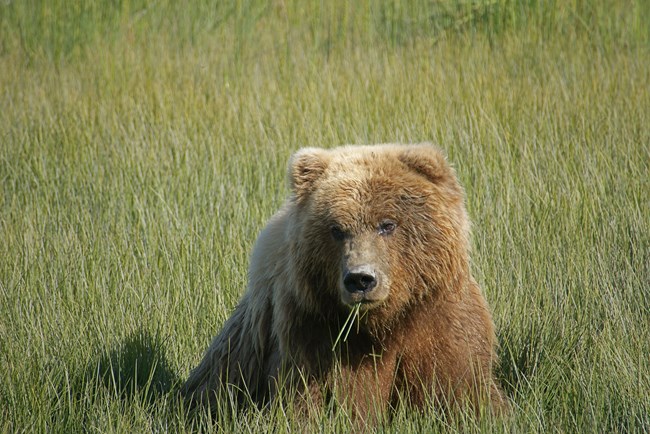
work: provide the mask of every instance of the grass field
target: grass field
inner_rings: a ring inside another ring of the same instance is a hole
[[[358,2],[210,1],[197,5],[168,0],[79,2],[59,0],[0,1],[0,432],[131,432],[213,430],[253,432],[306,430],[283,407],[212,421],[204,414],[192,420],[175,400],[178,383],[184,380],[245,289],[248,258],[255,236],[286,197],[285,168],[287,157],[299,147],[360,143],[433,141],[446,150],[464,185],[473,226],[473,269],[493,309],[500,345],[499,377],[514,406],[509,418],[445,418],[434,409],[420,416],[400,409],[386,432],[475,431],[532,432],[650,432],[650,5],[646,0],[486,1],[365,0]],[[313,430],[344,433],[350,423],[343,415],[325,416]]]

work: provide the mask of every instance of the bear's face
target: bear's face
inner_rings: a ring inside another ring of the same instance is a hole
[[[412,146],[382,145],[370,147],[346,147],[333,150],[307,149],[297,152],[290,165],[290,179],[294,193],[296,241],[295,247],[300,273],[306,275],[310,291],[316,291],[314,299],[326,304],[332,299],[340,305],[349,307],[359,304],[361,308],[383,317],[394,316],[408,304],[415,302],[442,285],[437,277],[455,275],[448,272],[457,267],[458,249],[465,250],[467,226],[462,200],[462,192],[451,169],[437,149],[428,145]]]

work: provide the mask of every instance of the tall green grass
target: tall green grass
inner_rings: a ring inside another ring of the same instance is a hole
[[[176,387],[196,363],[244,290],[249,252],[256,235],[287,195],[284,170],[288,156],[299,147],[359,143],[433,141],[446,149],[465,187],[473,228],[473,269],[494,311],[501,347],[499,376],[514,406],[510,418],[446,418],[433,409],[422,416],[400,409],[387,430],[403,432],[474,431],[646,432],[650,430],[650,61],[650,7],[645,1],[510,1],[286,2],[238,1],[201,3],[128,1],[78,2],[25,0],[0,2],[0,429],[4,431],[106,432],[181,431],[219,428],[226,431],[299,430],[305,427],[282,406],[232,419],[225,410],[216,421],[203,413],[192,419],[176,401]],[[324,415],[314,428],[338,433],[351,425],[345,415]]]

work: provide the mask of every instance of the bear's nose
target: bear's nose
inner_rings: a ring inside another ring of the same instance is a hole
[[[366,269],[364,270],[358,269],[360,270],[349,270],[345,275],[343,281],[346,290],[352,293],[357,292],[364,292],[369,291],[375,287],[377,283],[377,279],[374,272]]]

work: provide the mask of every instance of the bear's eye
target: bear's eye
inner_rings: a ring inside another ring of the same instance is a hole
[[[345,233],[341,227],[335,224],[330,227],[330,231],[332,236],[335,240],[340,241],[344,239],[345,237]]]
[[[384,220],[379,226],[379,234],[382,235],[389,235],[393,233],[397,226],[397,224],[392,220]]]

